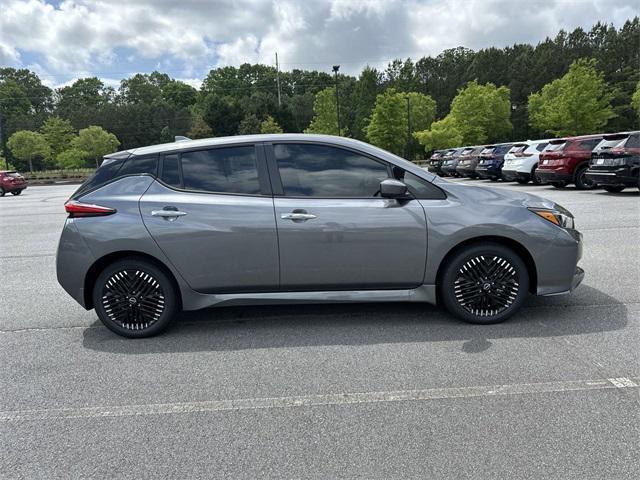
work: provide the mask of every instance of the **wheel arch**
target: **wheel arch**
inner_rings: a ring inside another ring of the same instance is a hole
[[[489,242],[499,244],[511,249],[523,260],[527,268],[527,272],[529,277],[529,292],[535,294],[537,290],[537,268],[534,259],[524,245],[511,238],[500,236],[488,236],[483,236],[473,237],[460,242],[449,249],[442,259],[438,268],[436,277],[437,293],[438,297],[442,278],[446,265],[451,258],[460,251],[470,246]]]
[[[179,309],[182,305],[182,293],[175,276],[171,270],[159,259],[149,254],[137,251],[128,250],[124,251],[113,252],[97,259],[88,270],[84,280],[84,289],[83,289],[85,305],[87,309],[94,308],[92,294],[95,282],[102,271],[113,262],[127,258],[134,258],[146,261],[161,269],[170,279],[175,289]]]

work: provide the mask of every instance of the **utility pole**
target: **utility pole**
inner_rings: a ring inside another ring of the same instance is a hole
[[[279,76],[279,70],[278,55],[276,51],[275,55],[276,63],[276,73],[277,87],[278,107],[281,108],[281,92]]]
[[[407,104],[407,136],[406,155],[406,159],[412,161],[410,155],[412,154],[411,149],[412,142],[411,133],[411,121],[410,102],[410,98],[407,94],[405,97]]]
[[[333,66],[333,70],[335,77],[335,85],[336,101],[337,121],[338,133],[339,137],[341,135],[340,114],[339,95],[338,86],[338,73],[340,66],[341,65],[335,65]]]
[[[6,154],[6,150],[3,141],[2,119],[2,113],[0,110],[0,153],[4,154],[5,162],[5,166],[6,170],[9,170],[8,157]]]

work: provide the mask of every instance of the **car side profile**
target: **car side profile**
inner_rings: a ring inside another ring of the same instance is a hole
[[[180,311],[227,305],[262,305],[284,303],[395,302],[423,302],[442,305],[463,321],[486,324],[504,321],[520,308],[528,294],[553,295],[570,292],[581,282],[584,272],[577,265],[582,253],[582,235],[575,229],[573,215],[555,203],[527,193],[450,183],[403,159],[371,145],[351,139],[321,135],[275,134],[192,140],[140,148],[107,155],[97,172],[64,204],[68,215],[61,235],[56,259],[58,282],[85,309],[95,308],[99,319],[111,330],[126,337],[145,337],[162,332]]]

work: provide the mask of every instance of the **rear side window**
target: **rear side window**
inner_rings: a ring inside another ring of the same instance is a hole
[[[180,178],[179,159],[177,154],[169,154],[164,156],[163,161],[161,180],[168,185],[178,188],[182,188],[182,182]]]
[[[540,143],[535,146],[535,149],[540,152],[544,150],[547,147],[548,143]]]
[[[559,143],[551,143],[546,146],[545,151],[552,152],[557,151],[561,151],[565,148],[566,142],[563,142]]]
[[[251,146],[220,148],[182,153],[181,162],[184,188],[190,190],[217,193],[227,193],[252,195],[261,194],[256,160],[255,147]]]
[[[387,165],[349,150],[322,145],[304,144],[278,144],[273,147],[285,195],[296,196],[307,196],[331,198],[372,198],[379,190],[381,181],[389,177]]]
[[[105,184],[116,177],[125,159],[105,159],[101,165],[96,171],[93,176],[86,180],[73,195],[72,198],[76,199],[87,192]]]
[[[624,142],[624,147],[629,148],[640,148],[640,133],[637,133],[630,135],[628,139]]]
[[[128,159],[117,174],[119,176],[139,174],[149,174],[156,177],[157,171],[157,155],[146,157],[137,157],[133,156]]]

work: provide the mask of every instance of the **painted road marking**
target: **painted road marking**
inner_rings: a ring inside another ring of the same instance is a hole
[[[284,408],[393,402],[496,396],[536,394],[559,392],[638,388],[640,377],[617,377],[608,379],[583,380],[467,387],[354,393],[340,393],[300,396],[236,399],[173,403],[65,408],[5,411],[0,413],[0,421],[42,420],[51,419],[141,416],[152,415],[251,410],[261,409]]]

